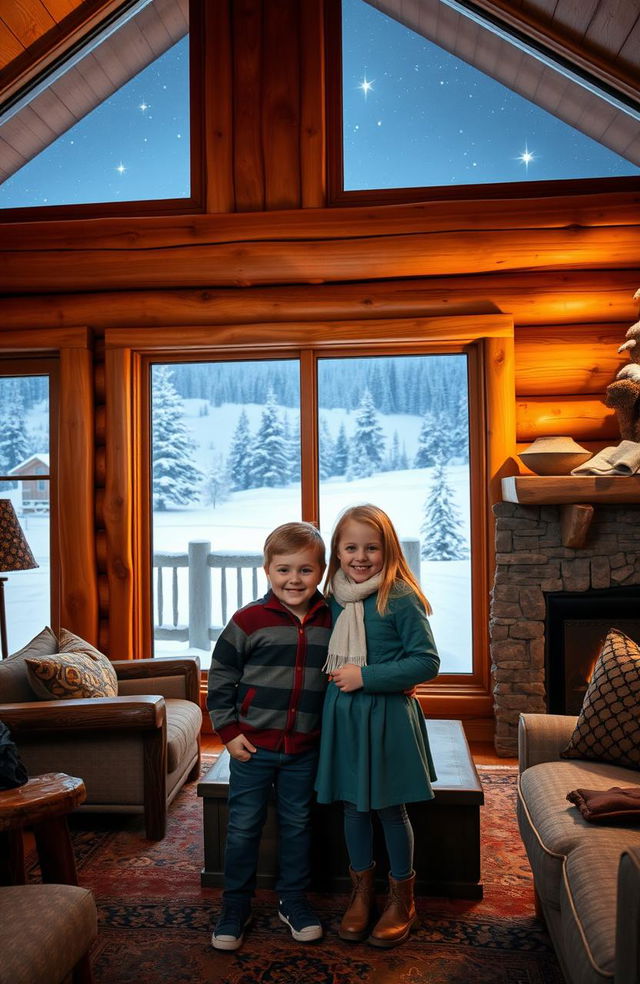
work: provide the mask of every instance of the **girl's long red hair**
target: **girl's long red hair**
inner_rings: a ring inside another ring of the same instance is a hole
[[[325,585],[325,594],[330,595],[332,578],[340,566],[338,555],[338,547],[343,529],[346,523],[351,520],[365,524],[373,528],[381,536],[384,555],[382,572],[382,582],[378,590],[377,609],[380,615],[385,615],[390,593],[403,584],[415,593],[423,604],[427,614],[431,614],[432,609],[418,582],[407,564],[394,526],[387,514],[380,508],[371,504],[363,504],[347,508],[340,516],[331,537],[330,554]]]

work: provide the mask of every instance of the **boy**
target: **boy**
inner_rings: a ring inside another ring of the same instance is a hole
[[[244,932],[251,919],[251,900],[255,887],[259,844],[272,787],[275,791],[279,831],[277,892],[279,900],[279,918],[288,925],[295,940],[307,943],[322,937],[322,928],[305,897],[310,867],[310,807],[318,755],[321,714],[326,682],[323,670],[331,628],[330,612],[318,588],[325,569],[325,547],[318,530],[309,523],[295,522],[279,526],[267,537],[264,547],[264,569],[271,587],[267,594],[236,612],[215,644],[209,678],[207,704],[213,726],[231,755],[222,908],[211,939],[215,949],[236,950],[243,942]]]

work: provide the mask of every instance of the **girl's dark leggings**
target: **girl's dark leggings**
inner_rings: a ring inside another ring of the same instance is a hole
[[[414,835],[405,804],[398,804],[374,811],[358,811],[353,803],[344,802],[344,828],[346,844],[351,866],[356,871],[361,871],[371,867],[373,863],[373,832],[372,815],[376,812],[382,825],[390,866],[390,872],[393,878],[400,880],[412,875],[413,861]]]

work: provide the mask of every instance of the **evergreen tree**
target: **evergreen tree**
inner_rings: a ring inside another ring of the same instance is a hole
[[[399,470],[406,470],[410,468],[409,464],[408,457],[406,449],[406,445],[403,441],[398,466]]]
[[[184,419],[183,403],[172,382],[173,370],[168,366],[159,366],[154,369],[152,395],[152,445],[153,451],[152,470],[153,508],[162,512],[172,505],[184,505],[196,499],[202,475],[193,464],[196,443],[189,434]]]
[[[215,509],[217,505],[227,500],[229,496],[231,482],[229,475],[225,467],[223,458],[221,454],[216,454],[213,458],[211,467],[203,483],[203,497],[206,504],[210,505]]]
[[[234,433],[232,437],[227,459],[227,471],[232,491],[241,491],[247,489],[250,485],[250,477],[249,473],[250,459],[251,437],[248,417],[244,406],[239,416]]]
[[[300,480],[301,476],[301,450],[300,427],[300,420],[299,415],[295,414],[293,426],[289,425],[289,417],[285,414],[284,425],[284,436],[288,449],[288,478],[290,482],[296,482]]]
[[[401,461],[400,441],[398,432],[396,429],[393,435],[392,444],[388,460],[388,470],[393,471],[399,470],[401,468],[400,459]]]
[[[385,443],[383,430],[378,421],[378,417],[368,388],[363,394],[360,404],[355,415],[356,428],[351,443],[351,475],[356,478],[367,477],[378,471],[382,470],[385,450]]]
[[[440,457],[445,456],[447,442],[441,421],[432,413],[428,412],[424,415],[418,442],[418,447],[414,461],[414,468],[432,467]]]
[[[341,423],[334,447],[334,469],[333,474],[338,475],[345,475],[347,471],[349,456],[349,443],[346,434],[344,423]]]
[[[4,380],[2,391],[2,401],[3,413],[0,422],[0,473],[7,473],[26,459],[29,455],[31,450],[26,429],[25,409],[21,388],[17,379]],[[13,483],[3,483],[3,487],[12,487]],[[34,449],[42,452],[43,448]]]
[[[270,390],[267,395],[258,432],[255,441],[250,463],[251,483],[253,487],[281,487],[289,481],[289,448],[285,439],[283,426],[278,414],[278,404],[274,391]]]
[[[469,459],[469,432],[467,387],[460,390],[456,406],[453,413],[449,430],[450,437],[449,458],[455,458],[460,463],[467,463]]]
[[[335,474],[335,446],[327,422],[326,417],[320,415],[319,428],[319,476],[321,480],[325,480]]]
[[[462,524],[456,507],[452,500],[452,491],[447,481],[446,468],[443,459],[439,458],[434,469],[431,488],[424,507],[424,519],[420,531],[423,536],[421,548],[421,556],[428,560],[449,561],[466,559],[469,555],[467,543],[461,531]]]

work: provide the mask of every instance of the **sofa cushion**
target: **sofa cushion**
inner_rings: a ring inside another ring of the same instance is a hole
[[[34,698],[33,691],[30,685],[25,657],[28,656],[36,658],[52,655],[58,651],[58,642],[54,633],[49,627],[45,627],[42,631],[21,649],[0,662],[0,702],[5,703],[32,701]]]
[[[167,770],[170,775],[180,766],[184,767],[188,756],[197,746],[202,720],[202,713],[198,705],[191,701],[168,698],[166,702],[167,724]]]
[[[62,984],[67,978],[74,966],[89,949],[97,934],[97,919],[95,902],[89,890],[75,886],[51,884],[33,884],[16,886],[0,887],[0,984]]]
[[[640,770],[640,647],[618,629],[612,628],[608,633],[594,669],[573,734],[567,746],[561,753],[562,758],[582,758],[608,762]]]
[[[44,700],[107,697],[117,696],[117,679],[109,661],[105,656],[99,657],[79,652],[67,652],[44,657],[38,659],[26,658],[30,684],[36,697]]]
[[[535,875],[537,891],[544,902],[558,907],[564,857],[582,843],[613,845],[620,851],[629,844],[640,844],[640,829],[636,826],[595,826],[584,819],[577,808],[566,800],[567,793],[575,788],[608,789],[613,786],[640,786],[640,775],[635,771],[602,763],[587,761],[555,762],[537,764],[525,770],[519,778],[518,789],[518,818],[522,837]]]
[[[611,980],[614,970],[616,936],[617,884],[620,856],[623,849],[618,842],[592,844],[588,840],[574,848],[566,859],[561,891],[561,916],[566,963],[571,967],[575,979],[584,984],[594,984]]]

